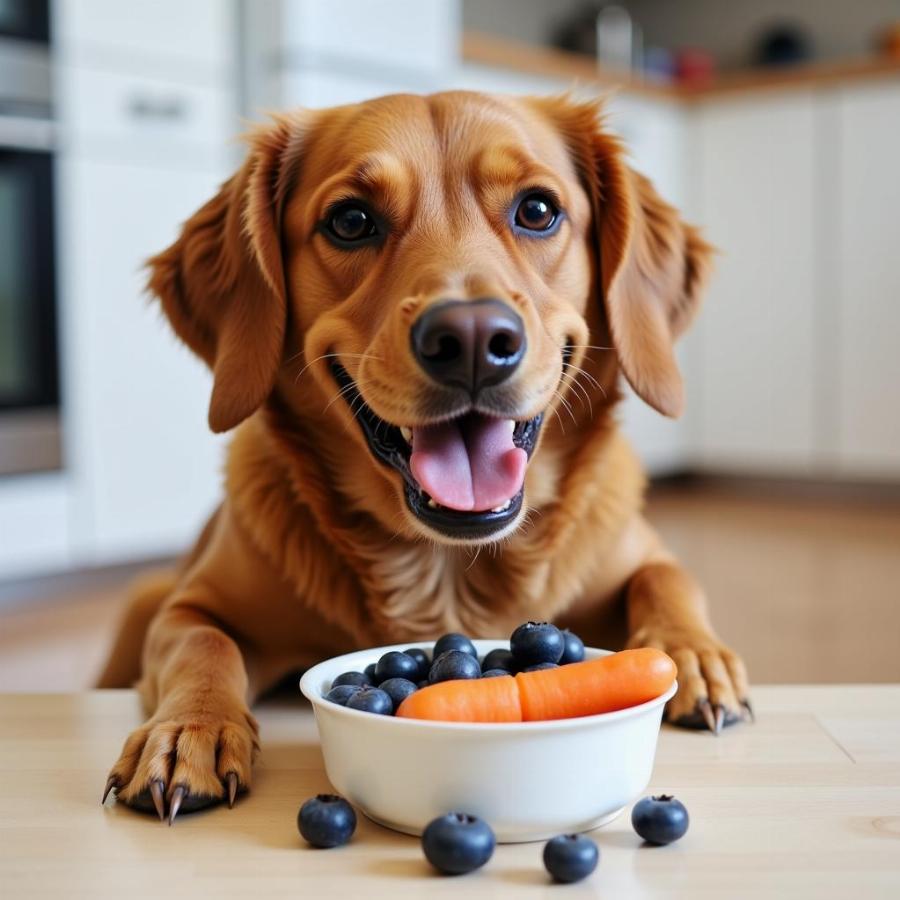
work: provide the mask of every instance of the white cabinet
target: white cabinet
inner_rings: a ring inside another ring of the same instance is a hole
[[[820,298],[816,296],[817,230],[815,197],[818,135],[816,97],[810,90],[703,104],[694,113],[695,216],[720,251],[707,300],[698,321],[697,353],[689,391],[697,411],[695,460],[702,468],[802,474],[811,472],[816,457],[816,320]]]
[[[59,128],[59,153],[56,168],[58,225],[60,333],[62,363],[65,502],[53,500],[64,514],[68,561],[77,566],[183,552],[220,496],[223,441],[210,433],[205,420],[211,380],[204,366],[178,342],[155,303],[146,296],[144,261],[174,240],[182,222],[211,197],[234,168],[240,149],[232,139],[242,128],[237,115],[235,3],[212,0],[136,4],[99,0],[61,0],[54,4],[55,91]]]
[[[838,215],[836,233],[838,263],[835,274],[839,287],[837,338],[824,365],[839,368],[836,394],[826,400],[836,413],[836,464],[841,474],[869,477],[900,477],[900,83],[893,83],[846,88],[836,96],[840,138],[836,155],[837,169],[834,189],[837,194]]]
[[[64,305],[67,465],[72,475],[72,544],[76,558],[97,563],[183,551],[220,493],[221,441],[209,433],[205,418],[211,381],[202,364],[180,345],[156,305],[144,295],[144,259],[174,240],[179,224],[215,192],[221,172],[73,157],[62,163],[63,205]]]
[[[52,31],[54,42],[67,62],[100,63],[115,69],[151,68],[155,71],[171,75],[176,71],[189,76],[218,80],[231,67],[235,50],[234,36],[236,4],[230,0],[153,0],[149,2],[129,2],[121,0],[55,0],[52,4]]]

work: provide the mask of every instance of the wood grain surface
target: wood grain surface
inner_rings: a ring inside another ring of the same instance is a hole
[[[137,697],[129,690],[58,695],[0,695],[0,895],[4,898],[352,897],[389,898],[457,896],[501,898],[580,896],[613,897],[756,898],[760,897],[879,898],[900,897],[900,686],[772,686],[756,688],[757,723],[727,730],[721,737],[663,728],[650,792],[674,792],[689,808],[692,826],[683,841],[665,848],[645,847],[632,831],[628,814],[592,834],[601,848],[600,867],[588,881],[570,888],[551,885],[541,866],[541,844],[501,845],[483,871],[450,880],[431,873],[415,840],[386,830],[362,818],[350,845],[330,852],[307,849],[296,832],[295,817],[302,799],[328,788],[311,711],[302,700],[285,699],[260,708],[263,745],[253,790],[230,811],[222,808],[179,818],[171,829],[150,817],[99,800],[106,773],[127,731],[141,720]]]

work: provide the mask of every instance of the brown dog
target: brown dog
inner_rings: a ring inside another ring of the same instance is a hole
[[[238,427],[229,451],[225,498],[180,571],[139,588],[101,683],[121,687],[137,679],[151,718],[129,737],[106,785],[128,804],[176,813],[233,796],[249,786],[258,733],[249,704],[287,673],[350,649],[428,638],[455,629],[477,636],[505,635],[525,619],[562,621],[599,646],[651,645],[668,651],[679,667],[680,690],[667,709],[670,720],[712,728],[741,716],[748,686],[740,659],[719,642],[709,623],[701,590],[669,554],[640,515],[645,477],[612,418],[620,370],[641,397],[665,415],[678,415],[684,401],[672,343],[697,309],[711,249],[624,161],[622,148],[599,124],[597,106],[564,99],[511,99],[456,92],[425,97],[393,96],[353,106],[286,116],[251,136],[247,163],[185,226],[176,243],[151,261],[151,286],[179,337],[209,364],[215,376],[208,419],[214,432]]]

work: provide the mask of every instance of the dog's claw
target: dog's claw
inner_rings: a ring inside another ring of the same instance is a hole
[[[108,779],[101,799],[101,806],[104,805],[109,795],[113,788],[117,788],[117,783],[118,779],[115,775],[111,775]]]
[[[745,712],[744,718],[751,722],[755,722],[755,714],[749,699],[745,698],[740,701],[741,706]]]
[[[714,709],[715,715],[713,733],[718,736],[722,729],[725,719],[725,710],[724,706],[720,704],[715,704]]]
[[[183,800],[187,793],[187,789],[183,785],[179,785],[174,790],[170,802],[168,822],[169,826],[172,825],[179,811]]]
[[[164,796],[165,788],[163,780],[154,780],[150,785],[150,791],[154,806],[161,822],[165,820]]]
[[[718,733],[716,726],[716,721],[710,704],[708,698],[703,698],[697,702],[697,708],[701,714],[707,727],[711,732]]]
[[[238,778],[236,772],[228,772],[226,776],[227,794],[227,798],[229,809],[233,808],[237,792],[238,782]]]

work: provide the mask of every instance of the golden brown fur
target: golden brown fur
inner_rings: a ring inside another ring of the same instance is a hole
[[[667,712],[675,721],[738,714],[748,686],[739,658],[717,641],[706,616],[702,592],[665,549],[640,515],[645,476],[613,419],[620,370],[644,400],[669,416],[680,413],[684,398],[672,344],[696,311],[708,268],[709,248],[624,160],[623,149],[601,127],[596,106],[563,99],[516,100],[461,93],[390,97],[357,106],[286,116],[252,135],[246,164],[186,225],[178,241],[151,261],[151,286],[179,337],[209,364],[215,376],[208,421],[215,431],[236,428],[227,463],[225,500],[172,583],[143,591],[101,683],[111,687],[137,671],[134,655],[150,607],[159,606],[144,640],[140,685],[151,719],[130,737],[110,777],[121,799],[140,806],[155,783],[157,796],[195,805],[224,796],[229,779],[247,788],[257,735],[249,707],[257,695],[292,670],[351,648],[432,637],[449,630],[496,637],[529,618],[573,623],[593,644],[613,645],[621,624],[629,643],[661,646],[678,662],[682,686]],[[440,400],[409,352],[409,328],[416,315],[443,297],[499,296],[519,312],[528,333],[528,354],[505,398],[521,420],[547,409],[542,439],[525,475],[527,511],[497,543],[479,547],[440,540],[406,510],[398,474],[375,461],[329,371],[336,353],[375,413],[391,423],[415,426],[429,421]],[[325,206],[343,193],[365,193],[392,219],[395,235],[383,245],[347,253],[330,246],[315,229]],[[559,194],[568,219],[552,241],[516,240],[505,227],[502,213],[516,189],[538,183]],[[563,372],[560,347],[573,345],[572,369]]]

